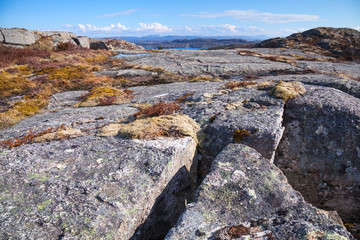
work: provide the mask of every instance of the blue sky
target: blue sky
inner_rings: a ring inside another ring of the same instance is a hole
[[[100,37],[111,36],[177,35],[232,36],[246,35],[250,36],[263,35],[271,37],[278,36],[286,36],[290,34],[321,26],[332,27],[348,27],[360,30],[360,0],[283,0],[279,1],[271,0],[186,0],[176,1],[154,0],[150,1],[140,0],[128,0],[124,1],[106,0],[99,1],[85,0],[63,0],[59,1],[47,0],[0,0],[0,27],[18,27],[33,30],[64,30],[73,32],[78,35],[96,36]]]

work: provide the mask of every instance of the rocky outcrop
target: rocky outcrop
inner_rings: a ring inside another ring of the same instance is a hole
[[[143,50],[144,48],[135,44],[119,39],[113,39],[109,38],[103,39],[91,39],[85,36],[77,36],[71,32],[61,31],[32,31],[24,29],[12,28],[13,29],[4,28],[0,28],[0,43],[2,43],[6,46],[25,47],[30,46],[36,43],[39,39],[44,38],[50,38],[54,48],[60,43],[69,42],[75,45],[80,46],[84,48],[99,49],[118,50],[122,49],[129,50]]]
[[[287,48],[294,49],[296,48],[308,51],[335,56],[345,60],[360,60],[360,34],[358,30],[347,28],[334,28],[320,27],[305,31],[301,33],[296,33],[289,36],[285,38],[275,38],[264,41],[254,46],[256,47],[269,48]]]
[[[0,140],[22,139],[29,130],[46,133],[29,144],[0,149],[0,238],[57,239],[163,239],[167,233],[167,239],[229,239],[233,238],[274,239],[353,239],[334,211],[338,211],[348,227],[357,225],[359,173],[359,109],[360,83],[354,80],[358,73],[359,64],[355,62],[328,62],[329,58],[297,49],[261,49],[243,56],[234,50],[202,51],[188,51],[170,50],[155,52],[133,51],[133,55],[122,57],[126,61],[96,74],[113,77],[117,85],[133,79],[153,78],[151,85],[130,87],[125,91],[133,96],[117,105],[75,108],[87,91],[63,92],[51,96],[47,107],[39,114],[26,119],[11,127],[0,131]],[[178,113],[168,116],[145,118],[133,116],[138,110],[160,101],[180,105]],[[277,56],[294,54],[305,57],[292,62],[278,61]],[[159,75],[163,74],[177,82],[169,84],[160,84]],[[315,73],[307,68],[315,63],[324,68],[323,72]],[[333,64],[334,68],[326,71],[328,64]],[[179,82],[183,77],[193,82]],[[267,59],[263,58],[264,54],[272,55]],[[315,207],[326,208],[328,212]]]
[[[200,185],[195,201],[187,206],[186,211],[181,215],[177,224],[167,235],[165,239],[169,240],[182,239],[219,239],[223,240],[232,239],[311,239],[315,238],[332,239],[353,239],[351,235],[345,230],[337,214],[318,210],[305,202],[300,193],[292,189],[282,172],[252,148],[239,144],[230,144],[215,158],[211,171]]]
[[[129,50],[144,50],[144,48],[143,47],[127,41],[115,38],[93,38],[91,39],[90,40],[90,48],[93,49],[106,49],[115,51],[120,50],[124,50],[122,49]]]
[[[20,29],[16,28],[10,29],[4,28],[0,28],[0,35],[1,35],[0,39],[2,43],[13,46],[28,46],[34,44],[36,40],[35,36],[32,32],[25,29]]]

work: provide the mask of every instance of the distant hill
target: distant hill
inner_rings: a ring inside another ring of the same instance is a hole
[[[300,33],[296,33],[284,38],[272,38],[255,45],[254,47],[265,48],[279,48],[298,49],[336,57],[346,60],[360,60],[360,32],[354,29],[346,28],[339,28],[320,27],[312,29]]]
[[[147,49],[152,49],[161,47],[164,48],[202,48],[200,49],[217,48],[227,46],[235,46],[242,47],[247,46],[250,44],[254,44],[260,41],[251,41],[238,38],[223,39],[219,38],[195,38],[191,37],[171,40],[174,36],[165,36],[167,37],[154,38],[150,41],[149,37],[140,38],[136,38],[138,39],[132,38],[122,37],[122,39],[135,43],[142,46]]]

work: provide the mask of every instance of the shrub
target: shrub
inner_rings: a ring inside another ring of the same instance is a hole
[[[180,107],[177,103],[173,102],[167,103],[161,101],[149,107],[142,109],[138,112],[133,115],[136,117],[151,117],[165,115],[170,115],[174,113],[180,109]]]
[[[59,127],[53,128],[49,128],[42,131],[36,132],[31,131],[33,130],[29,130],[25,136],[20,138],[16,138],[7,140],[4,140],[0,141],[0,147],[12,147],[10,148],[16,147],[33,142],[35,138],[40,137],[46,134],[55,132],[59,130],[60,129],[65,129],[64,124]]]
[[[253,80],[260,79],[260,77],[256,75],[246,75],[244,78],[245,81],[249,81]]]
[[[27,48],[22,48],[24,49],[10,47],[2,46],[0,46],[0,67],[4,67],[9,66],[13,64],[28,64],[26,63],[36,58],[49,58],[51,54],[51,52],[44,50],[33,49]]]

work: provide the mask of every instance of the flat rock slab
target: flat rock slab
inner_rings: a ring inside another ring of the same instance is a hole
[[[270,76],[262,77],[263,80],[272,81],[297,81],[309,85],[321,86],[334,88],[342,91],[355,97],[360,98],[360,82],[358,81],[350,80],[350,79],[338,76],[321,74],[307,74],[305,75],[290,75]]]
[[[119,69],[121,70],[109,71],[105,71],[97,73],[95,74],[98,75],[104,75],[106,76],[117,77],[121,76],[126,77],[136,77],[140,76],[144,77],[148,77],[152,76],[153,77],[158,75],[156,72],[143,70],[141,69]]]
[[[268,61],[257,57],[239,55],[236,50],[207,50],[197,51],[188,50],[184,51],[180,50],[165,50],[167,51],[139,56],[124,57],[124,59],[131,64],[148,66],[161,67],[168,71],[183,75],[191,75],[196,76],[206,74],[222,77],[230,77],[240,75],[263,73],[291,71],[293,72],[297,71],[301,72],[303,70],[285,63]]]
[[[144,222],[157,198],[176,174],[181,171],[188,171],[191,166],[196,146],[195,141],[191,138],[156,140],[150,141],[128,140],[113,137],[105,138],[87,136],[74,139],[24,145],[14,149],[2,149],[0,153],[0,220],[0,239],[129,239],[134,233],[136,228]],[[184,179],[177,179],[178,183]]]
[[[308,69],[316,71],[316,72],[334,74],[343,74],[351,77],[355,79],[359,79],[360,77],[360,64],[355,62],[345,63],[320,62],[316,61],[298,61],[298,66],[304,69]]]
[[[341,222],[337,220],[336,213],[330,213],[315,208],[305,202],[301,195],[288,184],[286,178],[280,170],[252,148],[241,144],[230,144],[218,155],[213,164],[211,171],[199,187],[195,201],[187,206],[186,210],[181,216],[175,227],[170,230],[165,239],[169,240],[182,239],[309,239],[315,238],[334,239],[354,239],[346,230]]]
[[[343,92],[332,88],[312,86],[306,86],[307,92],[304,97],[295,99],[289,102],[284,115],[286,129],[275,159],[276,165],[283,170],[291,185],[303,194],[305,199],[318,207],[335,209],[345,222],[360,222],[360,193],[359,189],[360,179],[360,100]]]
[[[54,111],[66,108],[73,107],[76,103],[80,102],[79,98],[89,92],[87,91],[66,91],[68,92],[57,93],[51,96],[49,100],[48,107],[47,105],[46,110],[50,111]]]
[[[129,104],[124,104],[122,105],[103,106],[93,107],[67,108],[53,112],[48,112],[30,117],[7,129],[0,131],[0,139],[18,138],[24,135],[28,130],[37,131],[42,131],[51,128],[59,127],[64,124],[66,126],[79,129],[86,133],[93,134],[97,131],[97,129],[107,124],[115,122],[132,114],[138,111],[137,109],[129,106]]]

